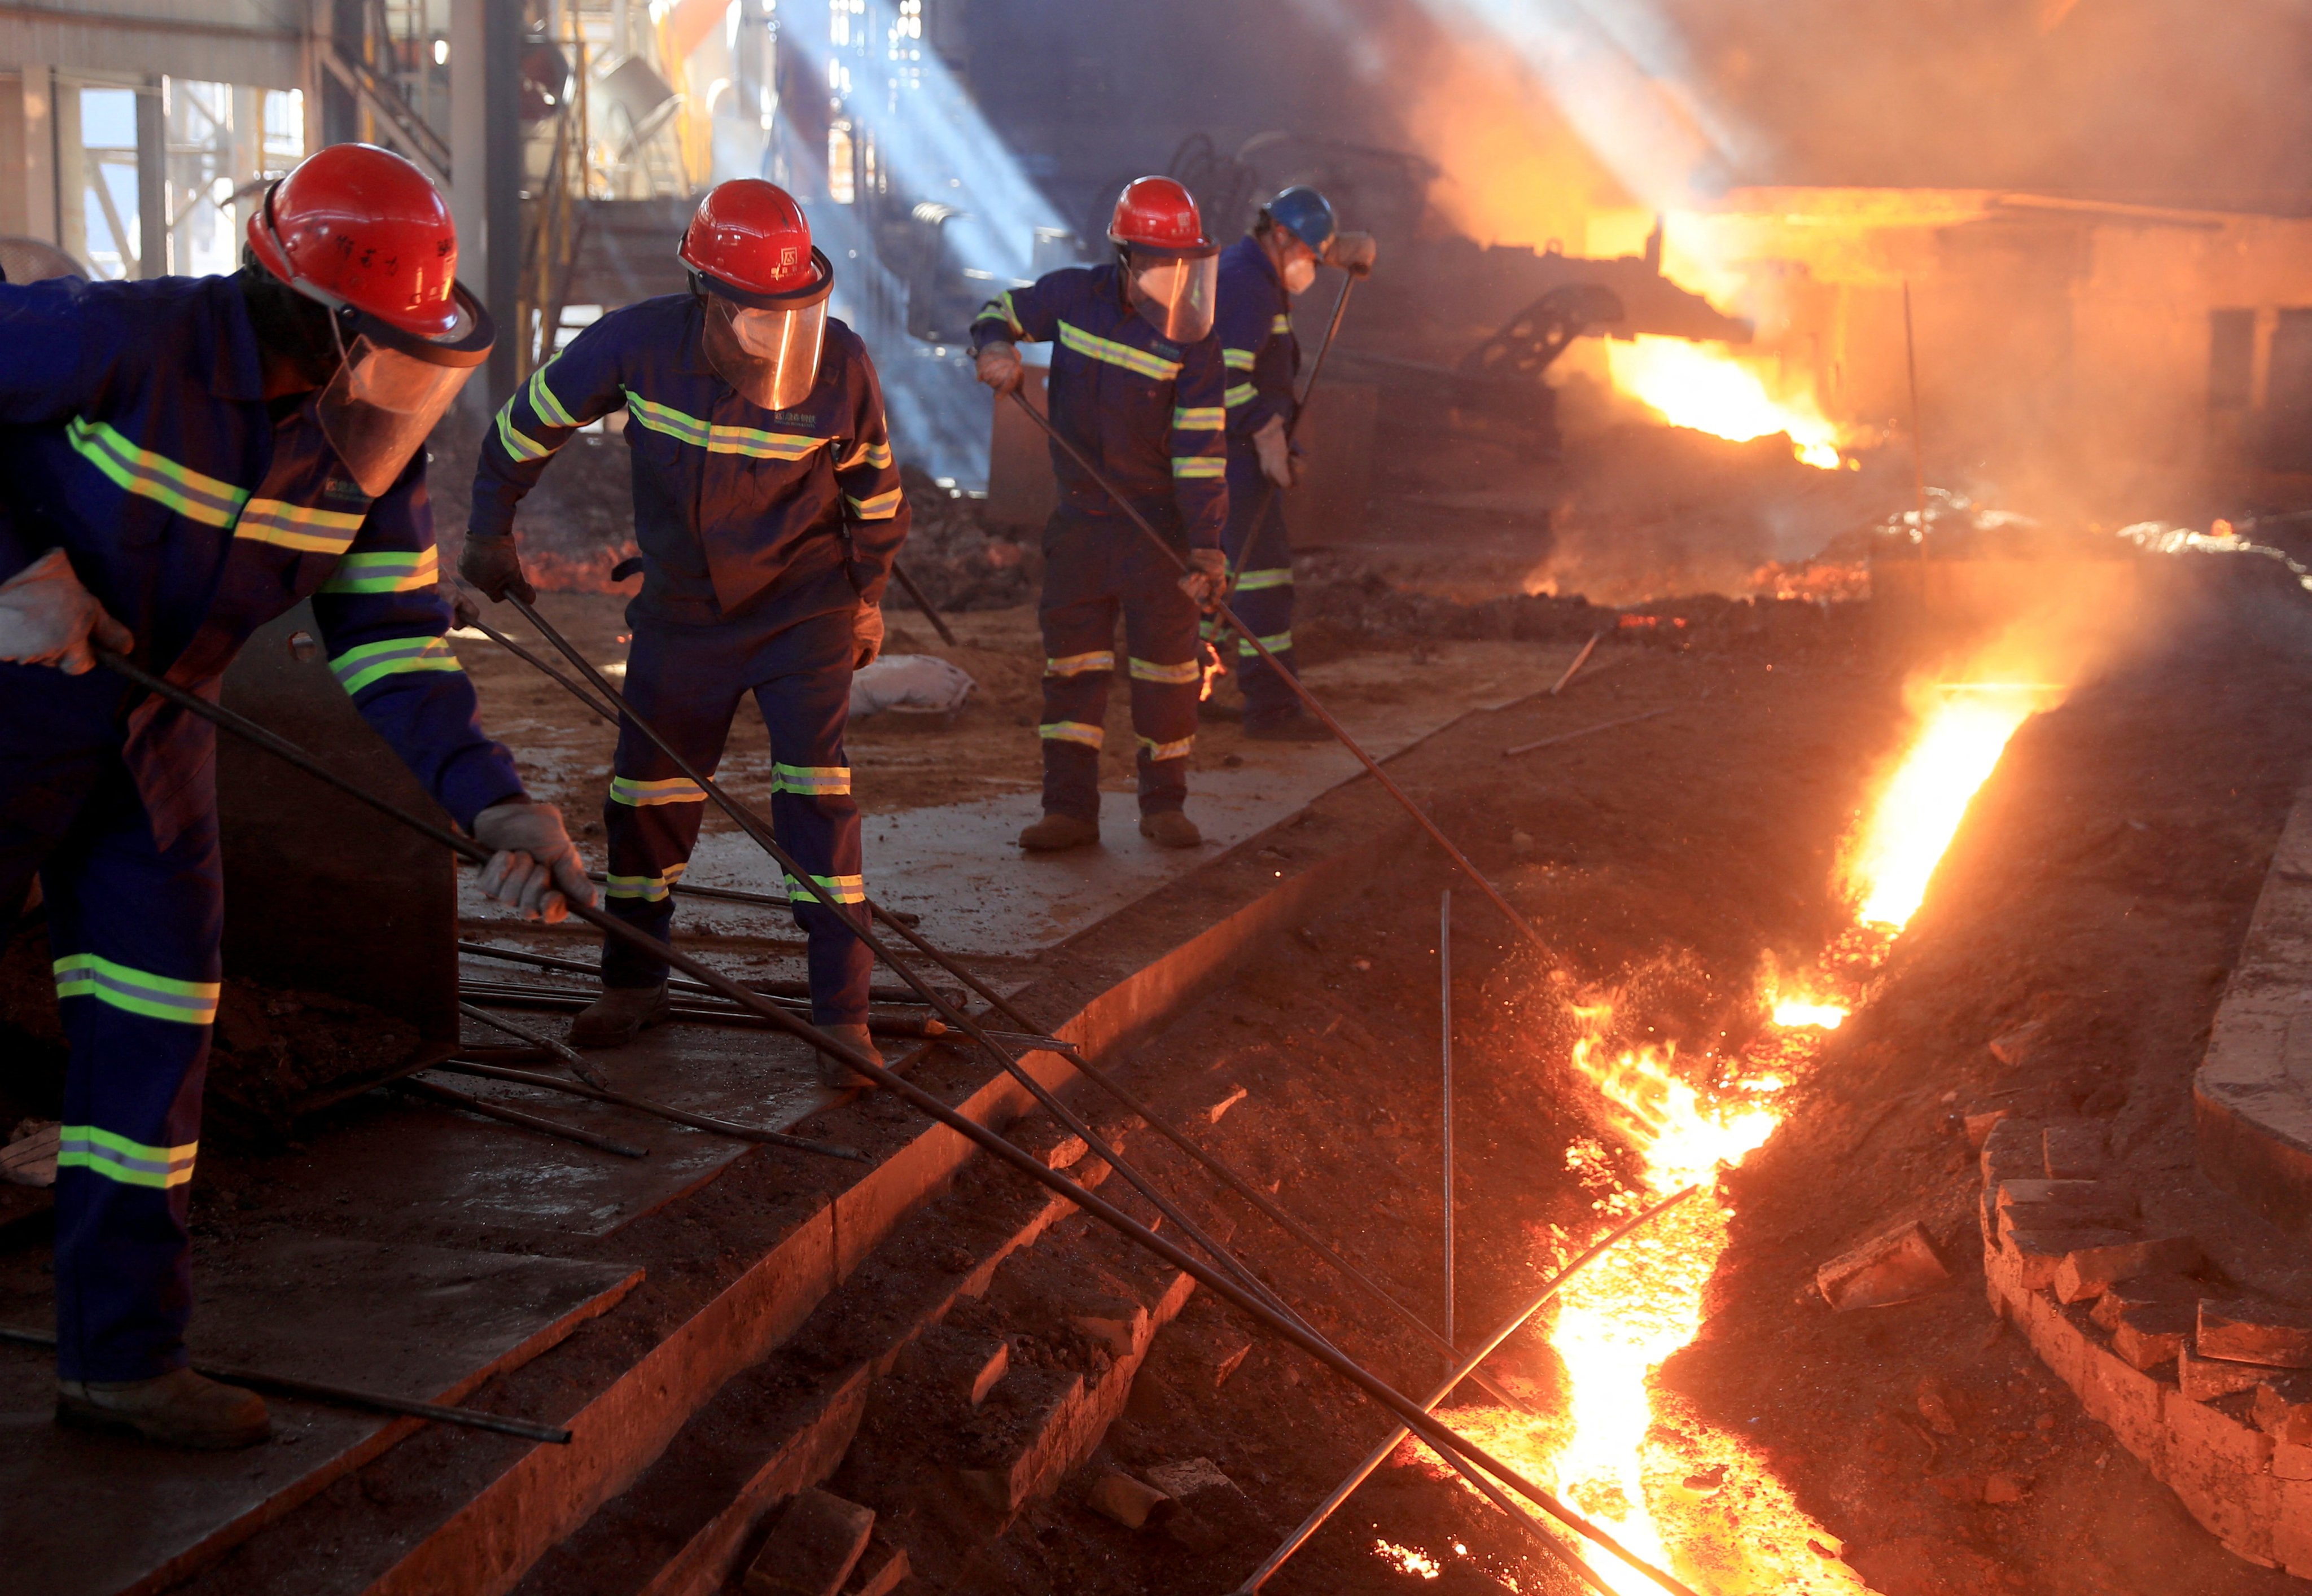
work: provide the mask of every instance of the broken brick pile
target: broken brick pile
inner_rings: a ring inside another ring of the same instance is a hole
[[[2312,1310],[2256,1298],[2226,1283],[2193,1237],[2145,1225],[2133,1190],[2106,1176],[2103,1130],[2094,1124],[2036,1124],[2002,1117],[1983,1140],[1981,1211],[1988,1292],[1993,1309],[2019,1329],[2039,1357],[2229,1550],[2252,1563],[2312,1578]]]

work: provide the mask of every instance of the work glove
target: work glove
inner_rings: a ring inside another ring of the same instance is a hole
[[[1209,613],[1217,607],[1225,591],[1227,581],[1226,556],[1222,550],[1215,548],[1199,548],[1189,551],[1187,557],[1187,570],[1178,585],[1196,605],[1200,611]]]
[[[493,852],[476,881],[484,894],[515,908],[524,920],[557,923],[566,917],[570,901],[591,907],[597,901],[594,885],[588,879],[583,858],[569,837],[556,806],[518,798],[490,807],[477,816],[471,831],[475,840]]]
[[[537,593],[523,574],[514,538],[510,535],[496,537],[469,532],[459,566],[459,575],[495,603],[512,596],[526,604],[535,604]]]
[[[1377,245],[1372,234],[1366,232],[1337,231],[1327,242],[1326,263],[1346,271],[1359,278],[1369,276],[1377,260]]]
[[[1292,449],[1282,416],[1272,415],[1251,434],[1263,475],[1279,488],[1291,488],[1298,482],[1299,462]]]
[[[863,603],[854,615],[854,671],[863,670],[880,656],[885,639],[885,623],[880,606]]]
[[[73,676],[86,673],[96,664],[91,643],[123,654],[133,646],[133,636],[80,582],[63,549],[52,548],[0,586],[0,661],[56,667]]]
[[[1023,380],[1023,371],[1016,345],[1007,341],[994,341],[982,347],[976,354],[976,373],[978,380],[989,387],[1000,397],[1019,388]]]

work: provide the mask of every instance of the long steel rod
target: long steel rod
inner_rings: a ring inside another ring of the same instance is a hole
[[[600,963],[591,964],[460,938],[456,946],[463,953],[599,980]],[[750,990],[776,999],[808,1000],[810,994],[808,982],[783,981],[751,981],[741,982]],[[877,985],[871,987],[870,1002],[922,1006],[922,999],[911,990]],[[686,979],[670,983],[678,989],[705,991],[710,990]]]
[[[560,1077],[469,1060],[452,1058],[439,1068],[457,1073],[520,1084],[617,1105],[686,1126],[751,1142],[789,1147],[862,1163],[872,1162],[858,1150],[837,1144],[800,1137],[692,1112],[613,1090],[568,1081]]]
[[[615,711],[595,700],[591,693],[547,661],[532,653],[477,615],[464,624],[479,631],[488,639],[520,659],[530,665],[562,685],[596,715],[615,728],[618,719]]]
[[[1224,600],[1215,604],[1215,613],[1292,689],[1308,709],[1365,768],[1546,959],[1555,955],[1548,945],[1426,813],[1341,724],[1297,676],[1279,666],[1273,652]],[[1146,538],[1179,569],[1186,570],[1186,561],[1137,510],[1049,420],[1036,412],[1014,388],[1010,395],[1033,423],[1055,440],[1114,501]]]
[[[599,1134],[494,1103],[475,1096],[415,1077],[405,1077],[388,1083],[390,1090],[448,1107],[461,1110],[554,1138],[567,1140],[624,1157],[640,1159],[648,1156],[648,1149],[635,1147]]]
[[[1674,1596],[1698,1596],[1690,1588],[1621,1545],[1616,1538],[1469,1440],[1437,1423],[1413,1400],[1288,1314],[1271,1308],[1230,1275],[1156,1233],[1038,1157],[840,1039],[750,992],[720,972],[592,904],[570,903],[570,912],[631,947],[657,958],[775,1023],[1088,1214],[1145,1251],[1182,1270],[1283,1340],[1311,1356],[1390,1410],[1551,1554],[1565,1561],[1603,1596],[1615,1593],[1495,1482],[1497,1477],[1556,1520],[1642,1573]],[[253,720],[151,674],[111,650],[96,649],[100,662],[136,684],[252,744],[477,866],[486,866],[493,855],[477,842],[409,813],[320,763],[300,747]]]
[[[461,999],[458,1005],[460,1013],[483,1025],[544,1050],[559,1058],[582,1080],[598,1088],[607,1085],[582,1055],[565,1042],[539,1033],[489,1013]]]
[[[1669,712],[1668,707],[1663,707],[1639,714],[1602,722],[1524,744],[1503,748],[1501,752],[1502,758],[1513,757],[1605,731],[1645,721]]]
[[[1433,1411],[1462,1381],[1569,1283],[1628,1234],[1694,1195],[1701,1188],[1691,1185],[1613,1229],[1551,1278],[1531,1300],[1502,1324],[1422,1400],[1424,1411]],[[1235,1596],[1252,1596],[1318,1530],[1350,1496],[1387,1460],[1409,1432],[1400,1425],[1301,1522],[1238,1588]]]
[[[556,1012],[575,1012],[594,1002],[597,993],[547,987],[465,980],[460,983],[460,993],[478,1002]],[[684,981],[670,1004],[671,1018],[692,1023],[758,1028],[761,1024],[751,1013],[726,1005],[698,983]],[[962,1035],[938,1018],[871,1014],[868,1022],[871,1035],[906,1041],[943,1041],[959,1043]],[[1064,1051],[1067,1045],[1047,1036],[994,1030],[986,1033],[1000,1043],[1038,1051]],[[807,1012],[807,1003],[772,996],[771,1001],[796,1012]],[[591,1073],[581,1071],[582,1078],[595,1080]]]
[[[1453,1019],[1451,955],[1451,893],[1448,888],[1441,894],[1439,944],[1441,998],[1441,1108],[1443,1333],[1449,1343],[1455,1342],[1456,1308],[1452,1041]]]
[[[197,1373],[227,1384],[337,1406],[414,1417],[507,1435],[544,1443],[570,1445],[574,1435],[567,1427],[540,1424],[462,1407],[435,1403],[198,1360],[190,1365]],[[0,1341],[53,1351],[57,1339],[47,1332],[0,1326]]]
[[[1548,696],[1557,696],[1581,669],[1605,635],[1603,630],[1593,632],[1579,651],[1573,660],[1548,691]]]
[[[959,646],[957,638],[947,623],[919,587],[895,558],[891,569],[892,578],[925,616],[946,645],[952,649]]]

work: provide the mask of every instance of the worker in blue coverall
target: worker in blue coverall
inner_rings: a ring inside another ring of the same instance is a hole
[[[1227,476],[1230,514],[1222,542],[1231,572],[1230,606],[1275,658],[1274,667],[1244,639],[1236,640],[1245,735],[1263,740],[1321,741],[1332,735],[1303,706],[1280,672],[1294,673],[1292,631],[1293,591],[1291,550],[1283,512],[1283,493],[1300,478],[1299,456],[1286,435],[1299,406],[1295,388],[1300,354],[1291,320],[1292,301],[1311,286],[1319,262],[1362,275],[1369,272],[1376,251],[1371,235],[1340,231],[1330,203],[1314,188],[1296,186],[1281,192],[1261,210],[1253,231],[1222,253],[1218,271],[1216,327],[1227,371]]]
[[[1141,834],[1167,848],[1197,847],[1203,837],[1183,811],[1202,681],[1196,632],[1198,612],[1218,599],[1226,562],[1219,545],[1227,514],[1221,353],[1212,320],[1217,257],[1190,196],[1170,178],[1142,178],[1123,189],[1108,235],[1117,254],[1114,264],[1063,269],[990,301],[972,325],[979,379],[1003,395],[1022,381],[1018,340],[1054,342],[1047,390],[1050,421],[1186,559],[1187,575],[1145,538],[1107,493],[1055,442],[1051,452],[1062,501],[1044,530],[1045,576],[1039,612],[1046,657],[1043,682],[1043,817],[1020,833],[1021,847],[1052,852],[1099,842],[1099,771],[1118,611],[1125,623],[1137,758]]]
[[[268,1433],[263,1400],[185,1367],[191,1287],[186,1225],[210,1031],[220,992],[221,878],[211,724],[94,667],[93,644],[207,697],[249,635],[310,596],[337,682],[459,824],[495,852],[479,885],[531,918],[557,919],[594,891],[553,807],[528,802],[510,754],[477,728],[475,693],[443,640],[451,610],[439,592],[422,443],[491,343],[489,318],[454,279],[457,243],[446,205],[416,167],[379,148],[340,144],[315,153],[256,203],[238,275],[95,283],[61,278],[0,290],[0,902],[13,913],[39,874],[69,1058],[55,1191],[58,1418],[194,1447],[248,1445]]]
[[[511,535],[515,507],[575,430],[623,407],[644,586],[626,611],[633,636],[623,690],[631,703],[703,773],[716,769],[740,697],[751,692],[765,720],[775,759],[772,826],[810,879],[785,881],[796,922],[806,932],[814,1022],[879,1060],[866,1025],[872,955],[842,918],[865,911],[861,832],[844,742],[853,672],[873,660],[884,635],[880,599],[908,523],[876,373],[860,338],[826,311],[835,274],[793,198],[775,185],[751,178],[722,183],[702,200],[679,252],[692,274],[690,292],[647,299],[603,316],[533,376],[500,413],[477,461],[462,574],[493,598],[529,594]],[[605,813],[609,910],[663,942],[671,938],[673,885],[687,869],[706,795],[629,722],[622,726]],[[664,962],[608,940],[600,964],[605,993],[573,1022],[574,1045],[614,1048],[670,1016]],[[859,1085],[849,1067],[822,1052],[819,1070],[828,1086]]]

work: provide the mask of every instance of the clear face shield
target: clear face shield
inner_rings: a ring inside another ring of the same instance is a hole
[[[340,316],[330,318],[341,351],[337,369],[315,402],[320,428],[363,492],[374,499],[392,485],[489,350],[492,328],[461,286],[457,291],[460,321],[452,334],[439,342],[394,335],[365,320],[348,343]]]
[[[1168,340],[1180,344],[1199,342],[1210,333],[1213,324],[1218,258],[1217,251],[1187,257],[1163,255],[1134,249],[1130,251],[1125,268],[1131,301],[1138,314]]]
[[[828,300],[793,309],[771,310],[741,306],[710,292],[706,299],[703,348],[713,369],[734,391],[758,406],[774,411],[788,408],[806,399],[816,384],[824,342]]]

